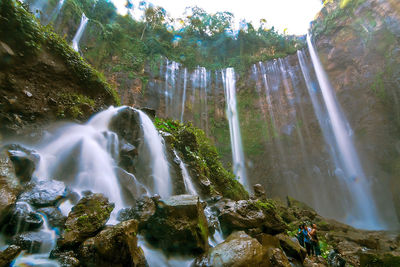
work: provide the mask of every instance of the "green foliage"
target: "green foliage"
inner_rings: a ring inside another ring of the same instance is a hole
[[[235,179],[234,175],[223,167],[218,153],[215,147],[202,130],[194,127],[190,124],[181,124],[180,122],[155,118],[155,126],[160,130],[172,134],[173,138],[172,144],[183,156],[184,160],[198,175],[207,177],[211,182],[214,189],[219,192],[225,197],[230,198],[235,200],[248,198],[248,193],[239,182]]]
[[[321,11],[323,15],[321,19],[319,19],[314,23],[312,27],[313,37],[316,38],[322,33],[328,35],[335,31],[335,30],[340,29],[339,25],[344,21],[350,18],[354,17],[354,12],[356,8],[362,4],[366,0],[329,0],[325,1],[324,5],[334,5],[333,11],[328,12],[326,7]]]
[[[2,0],[0,3],[0,23],[3,27],[0,27],[0,35],[3,41],[15,50],[26,55],[31,55],[36,53],[40,49],[45,37],[42,30],[38,25],[34,16],[26,11],[19,2],[12,0]]]
[[[110,100],[108,104],[119,104],[119,98],[116,92],[106,81],[105,77],[100,73],[94,69],[76,52],[72,48],[65,40],[55,33],[50,26],[42,26],[37,21],[35,17],[24,9],[20,2],[13,0],[4,0],[0,2],[0,23],[3,25],[0,28],[0,35],[4,41],[14,49],[21,57],[28,57],[36,55],[43,46],[61,58],[69,69],[88,90],[87,95],[105,94]]]
[[[274,28],[266,29],[263,23],[257,30],[248,22],[243,22],[244,27],[236,33],[233,29],[234,18],[230,12],[218,12],[214,14],[210,14],[197,7],[188,8],[186,17],[176,19],[170,18],[162,7],[154,6],[144,1],[139,7],[131,6],[135,12],[137,8],[144,10],[144,21],[138,21],[129,16],[118,15],[112,3],[106,0],[99,0],[94,6],[95,0],[70,0],[65,3],[62,16],[76,19],[84,12],[93,24],[97,22],[102,25],[101,30],[95,33],[85,33],[90,34],[92,46],[82,50],[85,57],[94,65],[109,73],[120,72],[135,72],[132,76],[139,77],[144,75],[143,70],[146,62],[153,62],[162,56],[181,63],[190,69],[200,66],[213,70],[229,67],[235,67],[238,72],[244,72],[253,63],[285,56],[293,53],[304,45],[304,41],[296,37],[278,33]],[[65,20],[58,30],[64,32],[65,26],[69,26],[70,22]],[[112,64],[103,64],[113,60]]]

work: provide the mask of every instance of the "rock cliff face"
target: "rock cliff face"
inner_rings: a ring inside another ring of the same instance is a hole
[[[355,1],[329,1],[312,24],[311,34],[320,58],[335,90],[336,96],[351,129],[350,134],[354,142],[378,207],[389,226],[395,226],[397,221],[394,209],[400,214],[399,205],[399,123],[400,119],[399,96],[399,45],[400,23],[399,4],[395,1]],[[318,113],[313,107],[297,54],[283,59],[256,65],[245,74],[237,75],[236,89],[240,123],[249,178],[252,183],[261,183],[266,187],[269,194],[283,197],[289,194],[308,203],[327,216],[345,219],[342,207],[346,206],[340,196],[349,194],[340,190],[340,183],[335,177],[341,171],[336,168],[318,121]],[[183,67],[167,61],[161,64],[156,72],[148,70],[150,78],[144,93],[138,89],[142,86],[138,80],[136,88],[120,88],[125,103],[156,108],[159,116],[193,121],[195,125],[202,128],[215,143],[225,163],[231,162],[231,154],[228,123],[226,119],[224,87],[221,72],[211,72],[201,68],[191,72]],[[319,86],[306,48],[303,53],[313,87]]]
[[[352,1],[346,6],[337,1],[332,2],[324,8],[315,22],[312,28],[320,57],[336,91],[338,99],[354,131],[354,139],[365,169],[370,176],[372,183],[377,184],[375,194],[382,207],[387,206],[392,201],[396,206],[397,216],[400,215],[399,183],[400,141],[399,136],[400,108],[399,104],[400,88],[399,78],[400,74],[399,64],[400,60],[400,3],[396,1],[367,1]],[[383,190],[378,184],[383,184],[384,188],[392,190],[391,198],[385,198],[388,192]]]

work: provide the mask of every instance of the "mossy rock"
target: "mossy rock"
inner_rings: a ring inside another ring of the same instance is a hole
[[[59,239],[58,245],[61,247],[72,247],[78,245],[86,239],[95,235],[104,227],[110,216],[110,215],[114,208],[114,203],[109,203],[108,199],[101,194],[90,194],[84,197],[74,206],[69,214],[65,224],[65,231],[61,239]]]
[[[183,157],[183,161],[190,166],[191,176],[196,184],[196,186],[202,190],[201,194],[207,197],[214,195],[220,195],[235,200],[248,199],[248,193],[231,172],[227,171],[222,165],[219,154],[209,138],[207,138],[203,130],[194,127],[191,123],[183,124],[177,121],[165,120],[156,117],[155,123],[158,129],[172,135],[171,142],[174,148],[180,152]]]

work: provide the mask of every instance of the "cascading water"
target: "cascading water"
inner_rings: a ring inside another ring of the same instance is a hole
[[[84,125],[74,124],[70,124],[60,128],[57,132],[43,140],[42,144],[36,148],[40,156],[40,160],[38,168],[33,174],[36,179],[43,179],[43,180],[55,178],[62,180],[79,194],[84,191],[91,190],[89,191],[102,193],[109,198],[111,202],[114,202],[116,207],[109,222],[114,222],[116,212],[125,206],[121,196],[121,190],[117,176],[115,171],[117,155],[118,141],[116,134],[108,130],[108,125],[111,119],[121,108],[110,107],[109,109],[96,115]]]
[[[146,149],[150,157],[151,176],[154,184],[153,189],[153,193],[157,193],[164,198],[172,195],[172,186],[168,162],[165,149],[162,138],[158,132],[150,118],[142,111],[136,110],[138,112],[140,119],[144,137],[144,143],[145,147],[140,148],[142,149]]]
[[[187,84],[187,70],[185,67],[184,72],[184,85],[183,90],[182,103],[181,114],[180,121],[183,122],[183,118],[185,109],[186,96]]]
[[[348,123],[337,101],[332,87],[315,50],[311,41],[311,37],[307,34],[307,41],[310,54],[321,90],[324,101],[332,128],[336,147],[339,154],[338,158],[342,167],[343,176],[338,178],[343,178],[351,194],[353,201],[348,222],[352,225],[362,228],[369,229],[379,229],[383,227],[382,223],[380,222],[378,213],[367,181],[354,145],[351,137],[347,128]]]
[[[40,229],[33,233],[40,236],[41,243],[40,248],[38,254],[27,254],[23,252],[18,256],[12,264],[12,266],[16,267],[21,266],[21,267],[26,266],[38,266],[57,267],[61,265],[56,261],[49,259],[50,252],[55,248],[56,244],[57,233],[56,230],[49,227],[47,218],[42,213],[38,213],[43,220],[43,224]],[[15,205],[22,205],[26,207],[29,211],[33,211],[33,209],[28,203],[24,202],[19,202]],[[18,228],[17,231],[18,234]]]
[[[188,193],[192,195],[198,195],[198,194],[193,183],[188,170],[187,169],[185,164],[179,156],[175,150],[174,151],[175,157],[178,159],[180,167],[182,172],[182,176],[183,178],[186,191]]]
[[[225,92],[227,108],[226,111],[229,123],[232,153],[233,163],[233,170],[236,177],[238,177],[240,182],[245,186],[247,190],[251,190],[247,180],[244,155],[243,150],[240,129],[238,114],[237,109],[236,100],[235,73],[233,68],[227,68],[222,76]]]
[[[89,20],[85,15],[86,14],[82,13],[81,21],[78,29],[72,41],[72,46],[74,50],[78,52],[79,50],[79,43],[82,36],[84,32],[86,27]]]

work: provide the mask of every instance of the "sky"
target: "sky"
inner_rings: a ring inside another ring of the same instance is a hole
[[[175,18],[182,17],[186,7],[191,6],[198,6],[210,13],[214,13],[220,11],[226,11],[234,13],[237,25],[242,18],[252,22],[255,27],[258,27],[258,23],[260,19],[265,18],[269,27],[274,26],[281,34],[286,28],[288,34],[305,34],[308,30],[310,21],[312,21],[322,6],[321,0],[149,0],[152,4],[165,8],[168,14]],[[123,15],[126,11],[124,8],[126,0],[112,0],[118,9]],[[138,4],[139,0],[133,2]]]

